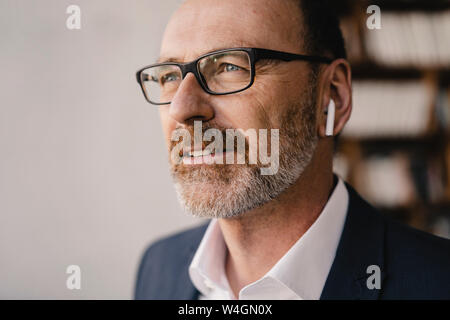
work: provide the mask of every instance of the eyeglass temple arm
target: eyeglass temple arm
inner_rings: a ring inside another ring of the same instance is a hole
[[[320,56],[316,56],[304,55],[288,53],[277,51],[265,49],[255,49],[255,60],[257,61],[261,59],[278,59],[284,61],[304,60],[305,61],[324,63],[331,63],[333,60],[329,58]]]

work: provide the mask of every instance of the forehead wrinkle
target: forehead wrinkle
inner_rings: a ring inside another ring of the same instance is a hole
[[[216,36],[215,27],[196,26],[197,31],[193,31],[194,27],[189,28],[189,30],[181,30],[176,37],[181,40],[176,41],[177,45],[168,44],[169,41],[176,42],[168,38],[164,39],[163,45],[161,49],[160,60],[173,60],[177,62],[186,62],[191,61],[205,54],[215,51],[232,48],[245,47],[266,47],[263,42],[259,41],[256,37],[252,36],[245,39],[240,35],[236,34],[235,30],[221,30],[220,38]],[[204,41],[205,38],[211,40],[207,41]]]
[[[259,0],[267,6],[258,5],[256,7],[252,1],[241,3],[231,1],[221,6],[205,6],[209,1],[186,1],[195,4],[191,7],[181,8],[173,17],[168,25],[161,50],[161,57],[176,58],[179,62],[191,61],[202,55],[218,49],[238,47],[257,47],[278,50],[283,47],[285,51],[294,52],[300,51],[301,14],[291,14],[293,9],[297,9],[297,5],[289,6],[289,1],[280,6],[275,0],[269,7],[270,1]],[[234,2],[239,6],[239,10],[234,10]]]
[[[242,41],[233,41],[228,45],[224,45],[212,46],[206,47],[201,50],[197,50],[193,53],[188,55],[194,57],[190,61],[194,60],[197,58],[206,54],[225,49],[237,48],[246,47],[252,47],[248,45],[246,45],[246,42]],[[189,62],[184,58],[180,58],[176,56],[175,55],[171,57],[167,55],[161,55],[158,60],[158,62],[180,62],[178,63]]]

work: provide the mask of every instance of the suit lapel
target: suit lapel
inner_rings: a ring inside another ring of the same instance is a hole
[[[174,289],[173,290],[170,295],[170,299],[181,300],[197,300],[200,294],[193,284],[189,276],[188,270],[200,242],[207,228],[208,224],[204,224],[202,228],[200,228],[195,240],[184,252],[180,253],[179,265],[178,266],[180,272],[174,276],[172,280],[173,282],[172,286],[168,286]]]
[[[195,287],[192,282],[187,271],[187,277],[186,275],[186,271],[183,276],[176,282],[176,291],[175,295],[177,299],[184,300],[197,300],[199,295],[199,291]],[[186,254],[187,258],[183,260],[188,262],[183,268],[184,270],[188,270],[194,256],[197,246],[191,246]]]
[[[379,213],[359,196],[352,187],[346,184],[347,189],[349,193],[349,206],[346,220],[340,242],[337,249],[335,259],[333,263],[321,295],[321,299],[378,299],[380,292],[378,289],[369,289],[367,286],[367,279],[372,275],[367,273],[367,268],[372,265],[380,266],[381,272],[381,291],[383,286],[383,279],[385,278],[384,267],[384,221]]]

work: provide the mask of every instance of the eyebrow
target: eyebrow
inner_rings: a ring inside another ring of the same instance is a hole
[[[217,51],[218,51],[231,48],[250,47],[248,45],[244,45],[244,43],[242,42],[238,42],[233,45],[223,47],[223,46],[211,49],[197,56],[198,57],[202,56],[202,55]],[[178,58],[172,57],[168,57],[160,56],[157,61],[156,63],[171,63],[169,62],[178,63],[184,63],[186,62]]]
[[[177,63],[182,63],[184,62],[177,58],[174,58],[170,57],[172,58],[159,57],[157,61],[155,62],[158,63],[168,63],[172,62]]]

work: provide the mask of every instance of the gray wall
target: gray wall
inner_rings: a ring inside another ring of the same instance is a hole
[[[131,298],[138,261],[145,246],[156,238],[201,222],[184,214],[179,207],[168,172],[166,151],[157,109],[146,103],[134,78],[134,73],[139,67],[152,63],[157,56],[163,30],[170,15],[180,0],[72,0],[0,0],[0,294],[0,298],[63,299],[90,299]],[[80,265],[82,273],[82,290],[67,290],[66,285],[66,267],[72,264]],[[66,25],[66,8],[72,3],[81,6],[82,30],[67,30]]]

